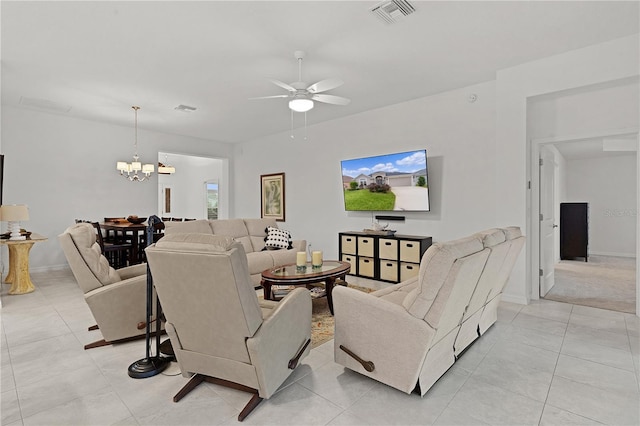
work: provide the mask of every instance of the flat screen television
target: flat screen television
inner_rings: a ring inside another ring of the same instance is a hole
[[[366,157],[341,161],[342,177],[345,211],[430,211],[426,149],[382,155]]]

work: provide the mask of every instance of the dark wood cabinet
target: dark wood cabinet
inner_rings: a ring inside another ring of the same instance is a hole
[[[589,220],[588,203],[584,202],[574,202],[570,203],[560,203],[560,256],[561,260],[567,259],[584,258],[586,263],[588,260],[588,230]]]
[[[351,267],[349,274],[372,279],[397,283],[418,275],[422,255],[432,243],[432,237],[405,235],[381,235],[355,231],[339,233],[339,252],[340,260],[350,263]]]

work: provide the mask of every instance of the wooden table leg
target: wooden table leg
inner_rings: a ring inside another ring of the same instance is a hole
[[[332,292],[335,285],[339,285],[348,286],[345,280],[346,274],[337,277],[333,277],[329,278],[325,281],[325,287],[327,300],[331,315],[334,315],[333,308]]]
[[[261,279],[261,284],[263,287],[263,299],[266,300],[271,300],[271,288],[272,284],[268,281],[263,279],[262,281]]]
[[[23,294],[33,292],[35,288],[31,280],[29,272],[29,252],[34,243],[33,242],[19,244],[9,245],[9,256],[10,270],[9,274],[5,280],[5,282],[11,283],[11,287],[9,291],[10,295]]]
[[[333,308],[332,291],[334,286],[335,281],[335,277],[331,277],[326,279],[325,283],[325,287],[327,300],[331,315],[335,314],[334,313]]]

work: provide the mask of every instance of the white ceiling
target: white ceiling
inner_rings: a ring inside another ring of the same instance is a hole
[[[288,130],[292,119],[285,99],[248,100],[253,97],[285,93],[266,79],[270,78],[290,83],[297,80],[297,64],[292,54],[296,49],[308,52],[303,65],[303,79],[309,83],[328,78],[341,78],[346,84],[327,93],[352,98],[350,106],[318,104],[308,115],[308,122],[312,124],[477,83],[494,79],[496,70],[639,32],[639,2],[589,1],[498,1],[494,2],[412,1],[417,11],[399,23],[387,26],[369,11],[377,1],[250,1],[34,2],[1,1],[2,104],[34,109],[20,103],[21,98],[37,103],[35,109],[70,108],[64,115],[128,126],[134,125],[131,105],[140,105],[139,128],[227,142],[239,142]],[[199,108],[190,114],[173,110],[179,103]],[[304,115],[296,113],[295,126],[301,125]]]

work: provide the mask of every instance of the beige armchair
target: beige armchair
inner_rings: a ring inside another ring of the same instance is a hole
[[[58,238],[74,276],[96,321],[96,326],[89,327],[89,330],[99,329],[103,336],[101,340],[85,345],[86,349],[129,340],[144,336],[144,331],[140,327],[144,328],[146,317],[146,264],[140,264],[115,270],[101,253],[101,249],[96,240],[96,231],[91,223],[79,223],[68,228]]]
[[[465,349],[495,321],[495,311],[503,288],[510,274],[524,241],[516,227],[490,230],[453,241],[436,243],[429,248],[422,258],[418,276],[402,283],[368,294],[339,286],[333,292],[335,323],[334,359],[341,365],[408,393],[417,389],[422,396],[455,362]]]
[[[308,290],[300,288],[293,291],[279,302],[259,301],[249,274],[247,260],[242,244],[229,237],[206,234],[168,234],[154,245],[145,250],[153,279],[166,319],[166,329],[183,376],[193,378],[174,396],[174,403],[178,401],[199,384],[205,381],[253,393],[251,399],[238,416],[240,422],[265,398],[271,397],[296,366],[310,351],[311,315],[311,300]]]

